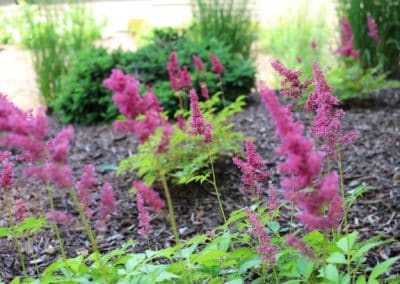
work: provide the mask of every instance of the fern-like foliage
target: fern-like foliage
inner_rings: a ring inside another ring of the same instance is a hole
[[[190,136],[175,125],[174,132],[170,137],[170,143],[168,152],[160,154],[156,154],[156,150],[161,138],[161,128],[146,142],[140,145],[136,153],[121,161],[117,170],[117,174],[127,171],[135,170],[140,178],[142,178],[147,185],[152,185],[158,178],[158,168],[157,163],[159,163],[167,177],[173,184],[187,184],[193,182],[203,182],[207,180],[211,174],[210,169],[210,156],[213,162],[225,158],[230,158],[232,155],[240,150],[240,146],[244,140],[243,133],[233,130],[233,123],[229,123],[229,119],[236,113],[240,112],[245,104],[245,96],[238,97],[235,102],[226,107],[217,113],[214,108],[220,102],[220,97],[217,93],[210,100],[200,103],[200,108],[204,116],[206,121],[212,123],[212,127],[213,142],[205,144],[202,136]],[[181,111],[180,115],[185,118],[190,118],[190,111]]]

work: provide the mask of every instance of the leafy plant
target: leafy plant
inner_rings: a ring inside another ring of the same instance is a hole
[[[213,128],[213,141],[205,145],[201,137],[197,136],[190,136],[175,125],[173,134],[170,137],[170,144],[169,149],[160,159],[161,167],[163,168],[166,175],[174,184],[187,184],[193,182],[204,182],[211,176],[211,172],[209,168],[209,157],[211,156],[214,162],[223,158],[229,158],[240,149],[240,145],[243,140],[243,136],[240,132],[232,131],[233,124],[227,122],[234,114],[240,112],[244,104],[244,96],[238,97],[236,101],[217,113],[215,107],[219,103],[220,97],[217,95],[213,95],[211,99],[200,103],[200,108],[203,113],[206,120],[210,122]],[[154,154],[161,138],[161,131],[158,131],[153,138],[140,145],[136,153],[121,161],[117,171],[118,174],[128,170],[133,170],[137,171],[139,177],[143,179],[147,184],[152,185],[158,178],[158,173],[157,156]],[[185,118],[189,117],[190,111],[184,111],[179,113]]]
[[[338,66],[334,69],[328,72],[328,79],[332,86],[335,94],[339,97],[342,102],[355,98],[363,98],[367,97],[374,92],[384,88],[392,88],[400,86],[400,81],[393,80],[389,81],[387,79],[387,73],[380,73],[380,67],[378,66],[374,68],[363,69],[359,62],[354,62],[353,65],[343,66]]]
[[[252,20],[252,12],[251,1],[247,0],[241,0],[237,1],[231,0],[192,0],[192,12],[194,21],[193,28],[193,36],[202,42],[214,38],[228,46],[231,53],[243,56],[245,58],[249,58],[253,42],[256,38],[257,32],[256,26]]]
[[[70,65],[69,64],[74,58],[77,52],[93,44],[94,40],[100,38],[101,25],[97,24],[91,12],[81,3],[71,3],[64,8],[54,0],[41,1],[38,5],[21,4],[22,10],[22,15],[19,24],[22,45],[32,51],[34,66],[37,76],[40,92],[45,103],[51,104],[58,94],[63,89],[64,83],[64,78]]]
[[[109,76],[112,68],[116,67],[126,70],[133,60],[133,53],[120,50],[109,52],[103,48],[92,47],[77,54],[76,58],[72,64],[65,79],[65,87],[52,104],[55,112],[59,115],[62,122],[64,123],[97,124],[111,121],[117,117],[118,111],[111,99],[111,92],[102,85],[102,81]]]
[[[361,52],[361,65],[365,70],[379,66],[393,78],[400,78],[400,69],[399,65],[400,59],[400,4],[398,1],[388,0],[379,1],[369,0],[339,0],[338,13],[340,17],[344,17],[350,22],[354,35],[355,48]],[[369,30],[368,31],[367,17],[369,14],[377,24],[378,32],[380,39],[380,44],[377,44],[373,39],[368,36]]]

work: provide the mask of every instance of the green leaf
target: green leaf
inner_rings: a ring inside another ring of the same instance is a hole
[[[336,266],[332,264],[328,264],[320,270],[320,276],[329,281],[335,283],[339,283],[339,272]]]
[[[346,261],[345,255],[339,252],[334,252],[328,257],[327,261],[328,263],[341,264],[347,264],[347,259]]]
[[[268,227],[271,231],[276,233],[277,232],[278,232],[280,228],[280,224],[276,221],[269,221],[266,223]]]
[[[27,218],[21,222],[15,227],[15,231],[17,235],[24,233],[32,232],[36,232],[40,230],[46,223],[46,218],[44,217],[34,218],[36,217],[30,217],[28,218]]]
[[[299,273],[306,279],[308,279],[311,275],[313,271],[314,266],[312,262],[304,259],[300,259],[296,264],[296,268]]]
[[[367,283],[366,280],[365,276],[363,275],[362,275],[358,277],[355,284],[365,284]]]
[[[358,236],[358,232],[356,231],[354,231],[346,236],[342,237],[336,244],[344,253],[349,254]]]
[[[226,282],[226,284],[243,284],[244,282],[245,281],[241,278],[236,278],[238,279],[229,280],[231,281]]]
[[[370,275],[370,278],[377,278],[382,274],[388,271],[393,264],[398,260],[400,259],[400,255],[396,257],[390,258],[387,260],[383,262],[376,265],[373,269]]]
[[[249,259],[242,263],[241,264],[237,272],[239,276],[245,272],[249,269],[251,268],[258,267],[262,264],[261,263],[260,259],[258,255],[255,255],[255,256],[250,259]]]
[[[12,233],[10,229],[6,227],[0,227],[0,237],[6,237],[11,236]]]
[[[380,242],[367,243],[365,244],[355,252],[351,259],[352,261],[356,259],[356,258],[360,258],[364,256],[369,250],[377,246],[382,244],[384,242],[378,241]]]
[[[160,282],[168,280],[177,279],[181,278],[177,275],[173,273],[171,273],[167,271],[165,271],[161,272],[158,276],[157,275],[156,282]]]
[[[141,253],[137,254],[133,254],[129,260],[127,261],[125,265],[125,269],[130,272],[131,271],[132,271],[141,263],[145,260],[145,254]]]

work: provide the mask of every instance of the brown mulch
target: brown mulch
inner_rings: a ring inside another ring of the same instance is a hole
[[[379,234],[384,238],[397,238],[396,241],[374,250],[368,260],[372,264],[400,254],[399,238],[400,234],[400,89],[383,90],[366,101],[354,101],[345,106],[347,113],[344,119],[344,129],[357,129],[361,134],[359,139],[343,151],[344,176],[347,188],[353,188],[362,184],[372,187],[352,208],[349,217],[351,227],[359,231],[364,239]],[[145,250],[148,241],[137,236],[138,224],[134,195],[128,192],[131,182],[135,177],[134,173],[125,173],[117,177],[113,171],[120,161],[136,150],[137,143],[132,137],[115,132],[110,125],[84,127],[75,125],[75,137],[70,156],[70,162],[77,178],[85,163],[92,163],[97,167],[99,186],[105,181],[112,182],[116,191],[117,203],[117,212],[108,225],[107,230],[97,232],[97,237],[101,251],[109,251],[117,248],[131,238],[137,241],[134,251]],[[172,188],[178,226],[182,238],[188,238],[198,233],[203,233],[221,223],[216,198],[211,188],[205,185]],[[275,168],[278,158],[273,151],[278,143],[272,123],[264,108],[256,97],[243,112],[235,116],[236,128],[254,138],[259,152],[266,160],[273,173],[272,178],[276,185],[279,178]],[[250,205],[250,199],[238,190],[240,183],[240,174],[229,160],[217,167],[218,183],[228,212]],[[25,200],[30,214],[37,216],[45,214],[49,207],[46,190],[41,184],[22,180],[17,180],[11,194],[16,198],[20,197]],[[34,253],[40,269],[43,269],[60,256],[55,237],[50,229],[43,229],[31,238]],[[21,274],[19,263],[12,240],[2,238],[0,242],[0,276],[5,282]],[[67,228],[62,228],[62,236],[69,256],[73,257],[79,254],[86,254],[90,246],[79,222]],[[166,210],[152,217],[153,231],[150,244],[152,249],[165,247],[173,244],[173,237],[166,218]],[[55,207],[73,212],[72,203],[66,192],[55,191]],[[31,247],[23,246],[29,273],[34,276],[33,254]],[[0,196],[0,227],[6,224],[6,215],[3,196]],[[53,134],[62,127],[56,117],[49,117]],[[400,265],[396,264],[392,270],[393,274],[400,274]],[[20,169],[16,168],[19,176]],[[304,114],[298,116],[305,118]]]

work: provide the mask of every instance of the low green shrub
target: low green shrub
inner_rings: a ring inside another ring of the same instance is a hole
[[[59,95],[52,105],[55,112],[59,115],[62,122],[67,123],[94,124],[98,123],[109,122],[116,118],[118,111],[111,98],[112,94],[102,85],[102,81],[109,76],[112,68],[120,68],[124,70],[132,61],[133,53],[120,50],[116,50],[110,53],[105,48],[100,48],[92,47],[78,54],[70,69],[66,79],[65,89]]]

